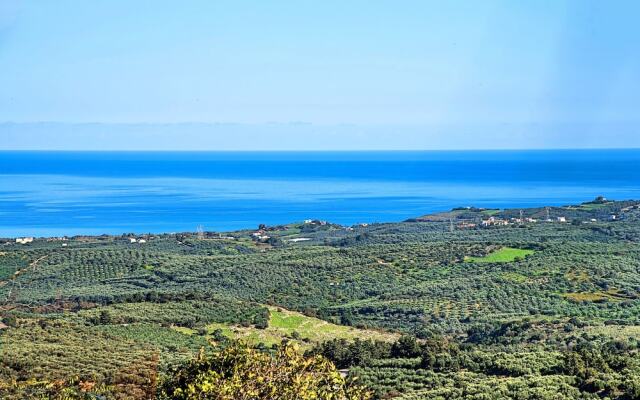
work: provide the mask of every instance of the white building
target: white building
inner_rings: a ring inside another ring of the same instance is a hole
[[[506,220],[498,219],[494,217],[491,217],[487,220],[482,220],[480,224],[484,227],[493,226],[505,226],[509,224],[510,223]]]
[[[302,237],[304,238],[294,238],[289,240],[289,242],[293,242],[294,243],[298,242],[307,241],[311,240],[311,238],[306,238]]]

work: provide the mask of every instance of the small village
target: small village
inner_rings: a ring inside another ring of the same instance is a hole
[[[550,223],[566,223],[570,221],[564,216],[558,216],[554,218],[548,218],[541,220],[531,217],[509,218],[500,218],[492,216],[486,219],[482,219],[478,222],[475,220],[464,220],[458,223],[455,228],[462,229],[487,228],[514,225],[534,224],[539,222]],[[622,218],[616,214],[610,214],[607,221],[616,221]],[[590,219],[578,222],[582,224],[596,223],[598,220],[594,218],[590,218]]]

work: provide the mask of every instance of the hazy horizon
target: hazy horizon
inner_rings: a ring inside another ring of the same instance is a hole
[[[139,124],[85,123],[81,124],[46,122],[36,123],[0,123],[0,150],[141,151],[371,151],[442,150],[506,150],[603,149],[640,148],[640,136],[633,125],[623,124],[617,127],[577,124],[566,124],[558,131],[536,124],[525,126],[516,125],[394,126],[362,126],[350,124],[326,125],[299,123],[246,124],[232,123],[169,123],[165,124],[147,123]],[[581,140],[573,139],[580,134]]]
[[[197,1],[179,5],[168,1],[127,2],[120,0],[101,3],[66,0],[47,2],[7,0],[0,5],[0,149],[135,150],[427,150],[443,149],[614,148],[640,147],[640,30],[635,28],[640,2],[624,1],[608,4],[595,1],[511,2],[493,0],[479,3],[406,1],[389,3],[347,2],[300,3],[287,1],[271,4],[259,2]]]

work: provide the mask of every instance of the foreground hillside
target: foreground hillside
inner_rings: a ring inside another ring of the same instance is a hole
[[[76,379],[81,382],[114,385],[121,398],[151,398],[169,366],[189,359],[208,342],[220,343],[232,338],[244,339],[265,351],[282,340],[297,341],[306,352],[322,354],[375,390],[376,397],[409,399],[506,398],[628,399],[640,397],[640,366],[637,340],[640,328],[640,202],[614,202],[598,199],[581,205],[519,210],[461,208],[404,222],[346,227],[315,221],[229,233],[106,236],[4,241],[0,248],[1,349],[0,386],[4,398],[22,398],[17,383]]]

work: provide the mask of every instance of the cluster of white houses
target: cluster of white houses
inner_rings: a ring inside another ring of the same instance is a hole
[[[514,218],[507,219],[497,218],[492,216],[487,219],[482,219],[479,223],[473,222],[465,221],[458,223],[457,227],[461,229],[468,229],[475,228],[479,226],[484,228],[496,226],[506,226],[512,224],[538,223],[538,220],[530,217]],[[567,221],[566,217],[560,216],[555,219],[547,219],[546,222],[553,222],[566,223]]]
[[[493,217],[489,217],[488,219],[484,219],[477,223],[478,222],[463,221],[457,224],[458,229],[470,229],[478,227],[482,227],[484,228],[496,226],[506,226],[511,224],[515,224],[519,225],[529,223],[537,223],[538,219],[528,217],[504,219]],[[568,223],[566,216],[559,216],[553,219],[549,218],[542,221],[546,222]],[[615,221],[622,218],[615,214],[612,214],[607,218],[611,221]],[[583,223],[593,223],[597,222],[597,219],[592,218],[588,221],[583,221]]]
[[[483,220],[481,224],[486,227],[489,226],[500,226],[513,224],[538,223],[537,219],[529,217],[515,218],[506,219],[502,219],[491,217],[487,220]],[[559,216],[554,219],[549,218],[544,221],[547,222],[551,222],[566,223],[567,221],[566,217],[562,216]]]
[[[271,238],[270,237],[270,236],[266,234],[267,233],[263,230],[259,230],[257,231],[252,233],[251,236],[255,239],[261,241],[265,241]]]

